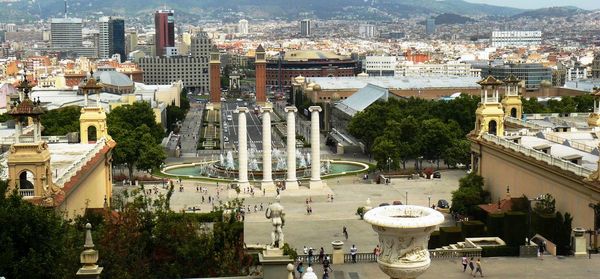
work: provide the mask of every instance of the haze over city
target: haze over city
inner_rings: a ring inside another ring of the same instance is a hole
[[[337,279],[528,278],[553,279],[598,277],[600,262],[598,236],[600,229],[600,9],[599,1],[365,0],[125,0],[0,0],[0,278],[110,278]]]

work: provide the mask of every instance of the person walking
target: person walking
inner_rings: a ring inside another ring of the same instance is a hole
[[[333,270],[330,266],[330,263],[329,256],[326,256],[323,261],[323,269],[330,272],[333,272]]]
[[[323,263],[324,257],[325,256],[324,249],[325,248],[321,247],[319,253],[319,262],[322,263]]]
[[[357,249],[355,245],[353,244],[350,250],[352,259],[352,262],[354,263],[358,262],[356,260]]]
[[[345,240],[348,240],[348,232],[346,227],[344,225],[343,230],[343,234],[345,238]]]
[[[310,266],[312,265],[313,255],[313,250],[311,246],[308,250],[308,265]]]
[[[473,277],[476,277],[477,272],[478,273],[482,276],[480,277],[484,277],[482,273],[482,270],[480,258],[478,258],[476,262],[476,269],[474,275],[473,273]]]
[[[376,258],[377,259],[381,253],[381,248],[378,244],[374,249],[374,254]]]
[[[546,246],[545,241],[542,241],[539,246],[538,249],[538,257],[541,259],[539,260],[543,260],[543,255],[546,249],[545,244]]]
[[[468,264],[470,269],[470,274],[474,274],[475,265],[473,257],[471,257]]]
[[[468,264],[468,260],[466,256],[463,256],[462,258],[463,272],[465,272]]]
[[[302,278],[302,275],[304,271],[303,263],[300,261],[297,266],[296,269],[296,270],[299,274],[299,278]]]

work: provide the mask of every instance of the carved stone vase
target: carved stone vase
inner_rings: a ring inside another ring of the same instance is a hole
[[[377,260],[379,266],[382,271],[393,279],[413,279],[424,273],[428,268],[431,262],[428,249],[428,243],[430,235],[435,229],[437,225],[441,224],[444,220],[443,215],[436,210],[426,207],[407,205],[381,206],[370,210],[364,216],[364,220],[372,225],[374,231],[378,233],[381,253]]]

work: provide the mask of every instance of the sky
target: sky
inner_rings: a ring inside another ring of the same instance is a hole
[[[591,10],[596,9],[600,9],[600,0],[464,0],[468,2],[479,3],[483,3],[493,5],[513,7],[527,9],[533,9],[556,6],[574,6],[585,9]]]

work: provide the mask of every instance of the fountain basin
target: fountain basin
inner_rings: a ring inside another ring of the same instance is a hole
[[[226,169],[218,164],[218,161],[211,161],[189,164],[184,164],[169,166],[162,169],[161,172],[167,175],[194,178],[219,178],[233,181],[237,179],[238,175],[238,169]],[[322,178],[326,178],[333,175],[358,173],[367,170],[369,166],[363,163],[351,161],[330,161],[330,166],[329,173],[322,175]],[[299,168],[296,169],[296,174],[299,179],[306,178],[310,178],[310,165],[309,167]],[[262,170],[248,170],[250,180],[257,180],[261,179],[263,174]],[[287,172],[286,170],[273,170],[273,179],[285,179]],[[202,168],[210,168],[212,174],[208,175],[202,175],[201,172]]]
[[[371,224],[374,231],[378,233],[380,246],[382,250],[381,254],[377,261],[381,270],[393,279],[410,279],[415,278],[424,273],[428,268],[431,262],[428,250],[428,243],[430,235],[435,229],[437,225],[441,224],[444,220],[444,216],[437,211],[427,207],[416,206],[412,205],[394,205],[378,207],[367,211],[363,218],[367,223]]]

